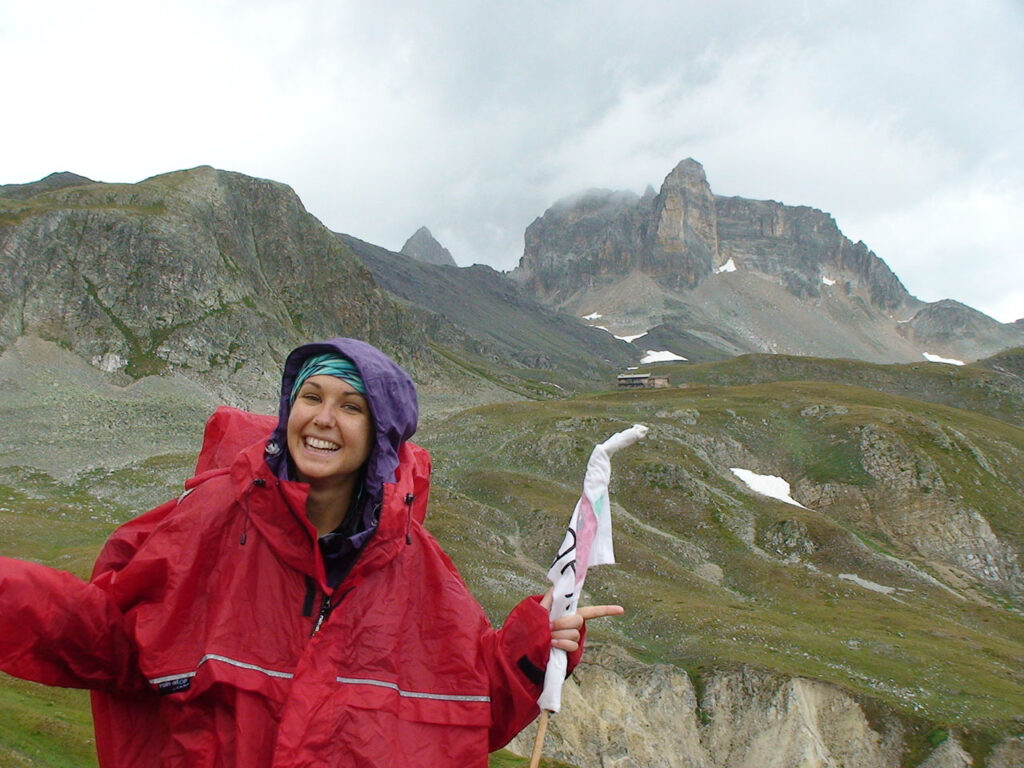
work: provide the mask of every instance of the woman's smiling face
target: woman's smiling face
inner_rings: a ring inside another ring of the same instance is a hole
[[[315,485],[345,484],[356,479],[359,470],[369,457],[373,443],[373,419],[366,399],[347,382],[330,374],[313,375],[304,381],[292,405],[287,424],[287,446],[296,468],[299,480]]]

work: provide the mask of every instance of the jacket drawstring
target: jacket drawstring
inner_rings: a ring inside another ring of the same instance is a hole
[[[243,527],[239,543],[241,546],[245,546],[247,539],[247,532],[250,514],[249,501],[249,494],[246,494],[245,499],[245,512],[243,522]],[[251,485],[258,487],[263,487],[266,485],[266,481],[261,478],[254,478]]]
[[[412,542],[411,532],[412,514],[412,507],[415,497],[413,494],[409,493],[405,497],[405,501],[407,508],[406,544],[411,546]]]

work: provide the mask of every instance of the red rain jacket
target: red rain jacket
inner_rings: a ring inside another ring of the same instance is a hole
[[[248,768],[450,766],[485,768],[488,752],[502,746],[533,719],[550,641],[547,613],[533,597],[516,606],[500,631],[493,629],[440,546],[421,525],[426,509],[430,463],[427,452],[411,443],[402,444],[396,482],[385,486],[379,528],[341,584],[333,592],[327,588],[316,533],[305,517],[306,485],[277,479],[266,466],[262,441],[239,453],[229,468],[211,468],[188,481],[186,494],[120,527],[106,544],[89,583],[46,567],[0,558],[0,669],[51,685],[91,688],[100,765],[104,768]],[[198,469],[217,467],[254,428],[267,435],[275,420],[221,407],[209,422]]]

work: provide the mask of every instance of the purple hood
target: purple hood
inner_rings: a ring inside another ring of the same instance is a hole
[[[283,371],[278,424],[267,443],[266,462],[280,479],[294,479],[294,468],[287,450],[287,423],[290,410],[290,396],[296,375],[308,357],[327,352],[339,353],[351,360],[358,370],[365,386],[367,399],[374,421],[374,444],[365,468],[362,494],[357,512],[361,518],[356,535],[349,538],[353,548],[360,548],[375,529],[384,483],[393,482],[399,462],[398,447],[415,433],[418,419],[418,402],[415,386],[408,374],[385,354],[367,342],[346,338],[335,338],[327,341],[311,343],[298,347],[289,354]]]

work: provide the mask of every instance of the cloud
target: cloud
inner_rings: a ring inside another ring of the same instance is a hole
[[[419,225],[427,224],[461,264],[484,262],[509,270],[521,254],[524,228],[558,198],[593,186],[637,191],[660,182],[679,160],[691,155],[704,165],[714,192],[815,206],[833,214],[848,237],[862,239],[890,264],[914,294],[954,295],[1002,319],[1024,311],[1008,280],[979,279],[975,295],[968,275],[1011,270],[1024,170],[1024,8],[1014,0],[874,2],[684,2],[661,0],[632,5],[576,0],[489,5],[463,0],[369,4],[320,0],[158,0],[6,3],[0,9],[0,68],[18,74],[5,84],[6,119],[0,129],[8,154],[1,183],[25,182],[57,170],[71,170],[103,180],[128,181],[201,163],[280,180],[294,187],[310,211],[331,227],[396,250]],[[949,216],[978,224],[953,231]]]
[[[914,275],[913,293],[925,301],[954,298],[978,309],[1003,322],[1011,322],[1024,316],[1024,216],[1024,187],[984,171],[953,184],[939,186],[932,194],[921,198],[914,206],[882,212],[861,224],[860,228],[873,231],[879,249],[890,255],[887,261],[900,271]]]

